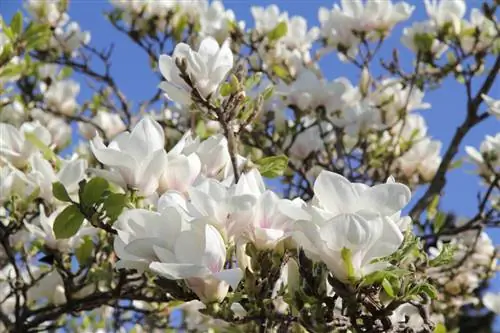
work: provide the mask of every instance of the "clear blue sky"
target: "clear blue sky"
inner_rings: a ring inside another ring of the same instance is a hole
[[[149,68],[147,56],[126,37],[113,29],[103,16],[103,12],[112,6],[105,0],[71,0],[69,13],[72,20],[78,21],[83,30],[90,30],[92,34],[91,44],[99,49],[108,46],[111,41],[115,44],[112,72],[118,83],[129,99],[136,102],[152,95],[156,88],[158,81]],[[430,135],[442,141],[444,148],[450,140],[456,127],[460,124],[465,114],[465,87],[451,79],[444,82],[441,88],[426,95],[425,101],[432,104],[432,108],[421,112],[427,121]],[[451,209],[460,215],[470,216],[475,213],[477,192],[480,188],[478,177],[472,174],[474,167],[466,162],[463,168],[449,172],[446,194],[442,200],[444,209]],[[247,21],[247,27],[253,26],[250,10],[251,5],[265,6],[274,3],[291,15],[300,15],[308,20],[309,26],[318,25],[317,14],[319,7],[331,7],[334,2],[322,0],[284,0],[272,2],[262,1],[233,0],[224,2],[225,6],[235,12],[237,19]],[[330,79],[345,76],[357,82],[358,73],[353,66],[340,63],[336,55],[332,54],[321,60],[321,66],[326,77]],[[469,133],[460,150],[460,156],[464,156],[463,148],[466,144],[478,147],[486,134],[494,134],[500,130],[500,122],[494,119],[490,119]],[[399,47],[401,59],[409,66],[413,56],[399,41],[402,31],[399,24],[385,46],[382,54],[389,55],[393,47]],[[22,5],[21,0],[0,0],[0,13],[8,20]],[[412,21],[425,19],[426,15],[422,0],[406,0],[417,7],[409,22],[403,23],[408,26]],[[498,81],[490,93],[492,97],[500,99],[500,85]],[[80,96],[81,101],[88,97],[90,91],[82,81],[82,88]],[[481,0],[466,0],[469,7],[481,5]],[[496,244],[500,243],[500,232],[492,231]],[[500,283],[495,283],[494,289],[500,291]]]

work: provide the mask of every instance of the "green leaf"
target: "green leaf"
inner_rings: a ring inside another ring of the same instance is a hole
[[[446,222],[446,214],[442,212],[438,212],[434,219],[433,224],[433,228],[435,232],[439,232],[445,224]]]
[[[437,297],[438,293],[435,287],[428,283],[424,283],[424,284],[420,286],[420,292],[423,293],[427,294],[431,299],[435,299]]]
[[[61,70],[60,74],[60,78],[61,80],[67,78],[71,76],[73,72],[73,69],[70,67],[65,67]]]
[[[436,216],[437,212],[437,208],[439,203],[440,197],[439,195],[435,195],[432,200],[429,206],[427,211],[427,215],[429,219],[433,219]]]
[[[385,278],[382,281],[382,286],[384,290],[389,297],[394,298],[395,296],[393,288],[390,282]]]
[[[274,91],[274,86],[269,86],[271,87],[267,87],[263,92],[262,95],[265,101],[266,100],[267,100],[273,95]]]
[[[435,37],[431,34],[427,33],[422,33],[424,34],[416,34],[414,37],[414,42],[418,49],[423,52],[430,52],[432,48],[432,45],[434,41]]]
[[[98,177],[92,179],[84,185],[84,188],[81,194],[80,199],[80,203],[87,207],[88,207],[103,200],[104,198],[103,194],[109,187],[108,181],[102,178]]]
[[[60,239],[69,238],[76,234],[78,231],[85,218],[76,205],[70,205],[63,210],[57,217],[54,222],[53,229],[56,239]]]
[[[113,193],[111,193],[104,201],[104,208],[106,212],[106,214],[111,220],[113,222],[117,219],[126,205],[127,201],[127,198],[125,194]]]
[[[233,89],[231,83],[227,82],[226,82],[222,84],[219,91],[221,96],[226,97],[224,96],[229,96],[233,91]]]
[[[262,73],[260,72],[258,72],[248,77],[245,83],[245,87],[247,90],[251,90],[254,87],[260,82],[262,77]]]
[[[63,202],[72,202],[72,201],[67,191],[64,186],[61,182],[54,182],[52,186],[52,192],[55,198]]]
[[[22,13],[18,11],[14,16],[11,21],[10,26],[12,30],[13,33],[17,36],[22,32],[23,26],[23,20]]]
[[[288,163],[288,158],[284,155],[275,156],[267,157],[263,158],[256,162],[259,170],[262,176],[269,178],[274,178],[282,175],[287,167]]]
[[[443,323],[438,323],[435,328],[433,332],[436,333],[447,333],[447,330]]]
[[[82,243],[75,251],[75,255],[80,265],[84,265],[89,262],[89,260],[91,257],[94,246],[94,244],[91,238],[87,236],[88,237],[85,237]]]
[[[286,21],[282,21],[276,25],[274,29],[267,33],[267,36],[270,41],[274,41],[279,39],[283,37],[287,34],[288,30],[288,27]]]
[[[61,164],[61,163],[57,155],[47,146],[41,141],[38,138],[34,133],[28,132],[30,133],[25,133],[25,138],[32,144],[41,151],[44,157],[49,160],[53,160],[55,163],[57,168],[60,168]]]
[[[290,75],[289,74],[288,70],[283,67],[284,66],[278,65],[273,65],[272,67],[272,71],[280,78],[284,80],[288,80]]]
[[[442,248],[440,253],[433,259],[429,261],[429,266],[434,267],[435,267],[448,264],[452,262],[457,248],[455,245],[449,244],[444,244]]]

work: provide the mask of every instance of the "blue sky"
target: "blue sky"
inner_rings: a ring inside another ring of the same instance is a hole
[[[72,0],[69,13],[72,20],[78,21],[83,30],[91,30],[92,36],[91,44],[99,49],[108,46],[110,42],[115,43],[112,73],[121,89],[129,99],[136,102],[152,95],[158,83],[157,79],[148,66],[148,57],[125,36],[118,32],[107,22],[101,13],[111,7],[106,0]],[[421,112],[428,122],[429,132],[431,136],[442,141],[445,148],[465,114],[465,87],[451,79],[445,81],[440,89],[430,92],[425,96],[425,101],[432,104],[432,108]],[[480,188],[478,178],[472,174],[474,167],[466,162],[463,167],[450,172],[442,203],[445,209],[453,210],[460,215],[470,216],[475,213],[477,192]],[[322,0],[283,0],[275,2],[281,9],[288,11],[290,16],[300,15],[306,18],[311,26],[318,24],[317,13],[319,7],[331,7],[334,2]],[[330,79],[345,76],[356,82],[359,74],[354,66],[341,63],[335,54],[330,54],[320,62],[324,75]],[[460,150],[460,156],[464,156],[464,145],[478,146],[486,134],[494,134],[500,130],[500,123],[494,119],[489,119],[470,132]],[[224,1],[225,6],[235,12],[237,19],[247,21],[247,28],[253,25],[250,10],[251,5],[266,6],[274,2],[239,0],[240,1]],[[393,47],[399,47],[400,57],[407,66],[411,65],[412,54],[398,42],[402,32],[402,25],[398,25],[384,47],[382,55],[390,55]],[[21,0],[0,0],[0,12],[8,20],[21,6]],[[410,20],[403,25],[409,25],[412,21],[426,19],[425,9],[421,0],[407,0],[406,2],[417,6]],[[497,81],[489,95],[500,100],[500,86]],[[81,99],[88,97],[90,92],[84,81],[81,81]],[[466,0],[469,7],[480,5],[480,0]],[[500,232],[491,231],[496,243],[500,243]],[[500,283],[495,283],[493,288],[500,291]]]

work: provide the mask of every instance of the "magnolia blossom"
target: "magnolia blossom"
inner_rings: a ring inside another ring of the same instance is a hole
[[[292,161],[299,164],[312,153],[324,150],[324,142],[331,142],[334,138],[333,129],[330,123],[325,121],[320,123],[315,123],[314,119],[308,118],[303,119],[303,125],[305,129],[295,136],[288,149]],[[287,142],[292,140],[291,137]]]
[[[492,175],[492,173],[497,172],[500,168],[500,133],[498,133],[494,136],[487,135],[483,141],[480,146],[479,151],[471,146],[466,146],[465,150],[469,157],[471,161],[475,163],[479,168],[479,172],[484,175]]]
[[[10,101],[7,99],[0,99],[0,104],[5,104],[0,110],[0,123],[8,123],[13,125],[18,128],[25,120],[26,122],[27,115],[24,108],[23,104],[16,100]]]
[[[280,199],[274,192],[265,189],[264,183],[261,175],[255,168],[253,170],[243,175],[235,186],[232,199],[233,210],[230,220],[230,230],[232,235],[237,238],[242,238],[254,243],[257,248],[266,249],[272,249],[276,247],[277,243],[287,237],[291,227],[292,219],[281,211],[288,207],[288,201]]]
[[[109,170],[94,170],[95,173],[124,188],[130,187],[138,190],[141,195],[147,196],[153,193],[157,190],[159,183],[159,179],[164,171],[167,160],[166,153],[164,149],[165,139],[163,130],[160,125],[149,117],[145,117],[138,124],[137,123],[131,133],[127,131],[119,134],[106,148],[102,138],[98,135],[90,142],[90,146],[95,158],[109,168]]]
[[[84,45],[88,44],[90,42],[91,36],[88,31],[82,31],[78,23],[76,22],[72,22],[64,27],[57,27],[54,31],[54,38],[50,42],[51,46],[57,49],[62,49],[63,52],[68,53],[74,55],[76,50]]]
[[[417,173],[426,181],[430,181],[435,174],[441,162],[440,152],[441,148],[441,142],[431,139],[427,137],[417,142],[404,154],[397,160],[402,171],[406,176],[411,177]]]
[[[213,1],[204,8],[200,15],[200,34],[203,36],[213,36],[216,40],[221,42],[228,38],[231,28],[232,23],[235,22],[235,16],[233,10],[225,10],[223,3],[220,1]],[[244,22],[241,22],[239,27],[244,28]]]
[[[119,114],[99,110],[96,115],[92,118],[92,122],[98,126],[103,130],[107,138],[112,139],[118,134],[126,130],[126,126],[121,118]],[[79,122],[78,125],[80,131],[85,138],[90,140],[98,133],[97,129],[92,124],[88,123]]]
[[[322,7],[319,11],[319,20],[321,24],[321,34],[326,39],[328,44],[347,52],[351,56],[356,54],[356,48],[360,41],[355,32],[363,32],[368,33],[368,37],[372,37],[371,33],[383,31],[384,32],[390,32],[396,24],[409,18],[415,8],[404,2],[400,2],[394,5],[391,0],[381,1],[367,0],[365,4],[360,0],[341,0],[341,7],[335,4],[332,11]]]
[[[424,52],[428,52],[436,58],[440,58],[448,48],[446,44],[440,41],[436,38],[437,34],[437,26],[431,21],[427,21],[423,22],[414,22],[411,27],[403,28],[403,35],[401,38],[401,42],[407,47],[415,53]]]
[[[387,267],[388,263],[384,262],[373,263],[374,259],[388,256],[397,250],[403,241],[403,235],[399,226],[401,220],[400,211],[410,200],[410,191],[405,185],[392,182],[375,186],[371,188],[363,184],[351,183],[343,177],[334,173],[322,171],[315,182],[313,205],[304,210],[301,214],[295,209],[294,214],[297,220],[293,237],[296,243],[304,248],[308,256],[315,260],[322,260],[336,277],[343,281],[356,280],[369,273]]]
[[[251,7],[251,11],[253,18],[255,22],[255,29],[259,34],[264,34],[273,30],[279,23],[284,21],[288,21],[288,13],[286,12],[280,13],[278,6],[273,4],[265,8],[263,7]]]
[[[177,44],[173,53],[172,57],[167,55],[161,55],[159,59],[159,67],[162,74],[166,80],[160,84],[160,88],[165,91],[168,98],[180,104],[190,104],[191,100],[190,95],[192,87],[195,88],[199,91],[202,97],[207,98],[216,92],[219,86],[223,81],[229,71],[233,66],[233,55],[228,40],[220,47],[217,41],[211,37],[206,37],[201,43],[198,51],[193,51],[188,44],[181,43]],[[184,79],[180,77],[181,72],[176,63],[178,61],[186,61],[186,72],[189,76],[192,84],[191,88]]]
[[[371,101],[380,108],[384,116],[385,122],[386,124],[391,125],[401,118],[400,114],[402,111],[408,112],[420,109],[429,109],[431,104],[423,102],[424,93],[419,89],[406,86],[400,81],[396,79],[387,79],[382,81],[380,86],[369,97],[370,101]]]
[[[425,6],[427,13],[431,19],[438,27],[442,28],[445,24],[450,23],[453,29],[453,32],[457,34],[460,33],[461,27],[461,20],[465,14],[466,10],[466,4],[464,0],[424,0]]]
[[[24,168],[31,156],[37,149],[26,137],[27,134],[33,135],[42,143],[48,146],[51,141],[51,136],[48,130],[37,122],[28,122],[30,123],[25,123],[18,129],[12,125],[5,123],[0,123],[0,144],[0,163],[7,162],[18,168]]]
[[[0,183],[0,203],[4,203],[10,200],[12,196],[16,196],[20,198],[26,198],[35,192],[38,187],[34,180],[30,177],[27,177],[24,173],[13,167],[9,165],[6,165],[0,168],[0,177],[2,181]]]
[[[59,0],[27,0],[25,3],[25,7],[29,14],[37,21],[41,23],[46,23],[53,27],[63,25],[67,22],[69,18],[68,14],[63,11],[64,8]]]
[[[31,178],[39,187],[41,197],[50,202],[54,200],[52,192],[52,184],[55,182],[60,182],[63,184],[70,195],[76,195],[78,191],[79,187],[78,183],[85,178],[85,172],[87,168],[87,164],[85,160],[78,159],[68,160],[62,160],[62,165],[59,171],[56,172],[50,163],[42,157],[40,153],[37,153],[32,156],[31,161],[32,169],[30,173]]]
[[[119,234],[115,239],[114,248],[120,260],[117,264],[118,268],[123,267],[141,269],[148,268],[154,272],[168,279],[185,279],[189,287],[204,301],[219,301],[224,298],[230,285],[235,289],[242,275],[241,269],[223,269],[226,258],[226,250],[224,240],[216,228],[202,219],[193,220],[189,222],[185,219],[185,215],[180,213],[174,206],[160,206],[158,212],[154,212],[137,209],[125,211],[113,226]]]
[[[39,121],[50,133],[52,138],[50,147],[54,149],[61,149],[65,147],[70,143],[72,135],[72,129],[70,124],[63,118],[44,111],[40,109],[36,108],[31,110],[31,115],[33,119]]]
[[[500,100],[496,100],[484,94],[481,95],[481,96],[483,100],[484,100],[488,107],[488,112],[495,117],[500,120]]]
[[[76,99],[76,97],[80,91],[80,87],[78,83],[72,80],[60,80],[62,81],[57,81],[48,86],[44,92],[44,99],[48,107],[53,111],[58,112],[65,115],[73,115],[75,112],[78,105]]]

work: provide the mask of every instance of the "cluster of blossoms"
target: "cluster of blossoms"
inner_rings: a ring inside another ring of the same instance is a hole
[[[475,292],[483,281],[490,278],[496,270],[497,261],[496,256],[496,251],[493,243],[489,236],[484,232],[478,232],[473,230],[461,233],[457,236],[451,237],[442,237],[435,248],[430,248],[430,254],[432,258],[437,258],[442,251],[444,244],[454,249],[453,257],[450,263],[444,266],[437,268],[431,268],[428,272],[431,278],[435,280],[442,291],[438,300],[433,305],[434,311],[441,313],[457,313],[464,305],[477,305],[479,301]]]
[[[334,4],[333,9],[321,8],[319,11],[319,20],[321,24],[321,35],[327,47],[337,49],[342,54],[351,57],[355,56],[358,51],[358,47],[364,37],[370,40],[376,40],[383,39],[399,23],[408,19],[414,10],[414,6],[411,6],[404,2],[394,4],[390,1],[367,1],[366,3],[356,0],[357,1],[341,0],[341,6]]]
[[[111,0],[112,5],[119,11],[122,20],[135,31],[139,31],[148,34],[166,34],[169,30],[182,32],[185,27],[189,25],[201,36],[211,36],[220,41],[226,40],[235,28],[244,29],[244,22],[236,23],[235,16],[232,10],[226,10],[222,2],[218,1],[196,0],[149,1],[143,0],[136,1],[116,0]]]
[[[487,17],[477,8],[473,8],[470,13],[470,21],[464,19],[466,11],[466,2],[462,0],[442,1],[426,0],[425,5],[429,20],[421,22],[416,22],[409,28],[405,28],[403,32],[402,43],[414,52],[423,54],[438,59],[448,50],[448,41],[454,38],[458,38],[461,47],[465,53],[480,52],[491,47],[495,41],[498,27],[498,22],[492,20]]]
[[[79,48],[89,43],[91,37],[89,31],[82,31],[78,23],[74,21],[70,21],[70,18],[66,11],[64,2],[59,0],[30,0],[25,2],[25,8],[32,17],[35,22],[46,24],[53,28],[53,37],[47,46],[47,50],[56,50],[65,54],[76,55]]]
[[[487,183],[490,183],[494,181],[495,175],[499,173],[500,169],[500,133],[498,133],[494,136],[487,135],[484,140],[480,145],[479,151],[471,146],[467,146],[465,149],[470,159],[478,168],[478,173],[484,178]]]

